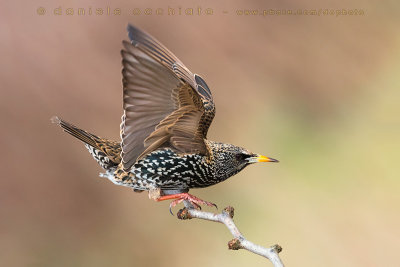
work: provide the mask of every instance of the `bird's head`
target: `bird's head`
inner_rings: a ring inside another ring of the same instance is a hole
[[[212,142],[210,146],[212,150],[215,161],[218,166],[216,169],[217,172],[216,175],[221,176],[226,176],[225,179],[237,173],[247,166],[254,163],[261,162],[279,162],[278,160],[258,154],[253,153],[244,148],[229,144],[220,143]]]

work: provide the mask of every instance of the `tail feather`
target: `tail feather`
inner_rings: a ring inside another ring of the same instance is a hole
[[[62,127],[64,131],[70,134],[85,143],[95,148],[99,148],[97,142],[95,142],[100,140],[100,138],[99,137],[89,133],[79,128],[74,125],[63,120],[56,116],[55,116],[51,118],[51,122],[57,124],[61,127]]]
[[[120,143],[115,141],[104,139],[79,128],[74,125],[63,120],[56,116],[51,118],[51,122],[56,124],[60,126],[64,131],[75,137],[86,144],[86,146],[92,155],[99,163],[103,168],[111,167],[115,166],[119,164],[121,160],[120,154],[121,150]],[[108,158],[103,160],[102,158]]]

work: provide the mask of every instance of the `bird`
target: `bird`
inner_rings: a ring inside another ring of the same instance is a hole
[[[247,166],[259,162],[279,162],[275,159],[251,152],[244,148],[235,145],[207,140],[207,133],[215,115],[215,106],[210,88],[201,76],[193,73],[171,52],[159,41],[141,29],[129,24],[127,28],[129,40],[122,40],[123,49],[121,50],[122,62],[123,112],[120,133],[121,141],[109,140],[90,133],[56,116],[52,117],[51,121],[59,126],[66,132],[83,142],[88,151],[105,171],[99,176],[107,178],[114,184],[131,188],[136,192],[148,192],[149,198],[158,201],[171,200],[170,209],[184,201],[188,201],[194,208],[199,209],[204,205],[217,207],[214,203],[206,201],[188,193],[190,189],[208,187],[219,183],[238,173]]]

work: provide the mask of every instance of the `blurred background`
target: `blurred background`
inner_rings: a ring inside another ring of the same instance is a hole
[[[283,247],[281,258],[287,266],[399,266],[400,232],[399,192],[400,110],[400,66],[399,3],[392,1],[326,1],[218,1],[113,1],[31,1],[25,2],[0,0],[0,89],[1,146],[0,213],[0,266],[171,266],[272,266],[265,259],[244,251],[234,252],[226,248],[231,235],[222,225],[198,220],[180,221],[168,213],[169,202],[159,203],[149,200],[146,193],[138,194],[98,177],[102,170],[79,142],[50,123],[50,117],[57,115],[97,135],[118,140],[120,119],[122,114],[121,41],[127,39],[126,24],[131,23],[152,34],[169,48],[194,72],[203,76],[212,90],[217,107],[217,115],[209,132],[209,138],[246,147],[252,151],[279,159],[280,164],[261,164],[252,166],[227,181],[212,187],[191,192],[199,197],[217,203],[220,209],[231,204],[236,208],[235,222],[247,238],[258,244],[268,246],[278,243]],[[268,10],[333,10],[335,15],[245,15],[246,10],[262,12]],[[337,15],[336,10],[363,10],[364,15]],[[183,15],[188,8],[193,8],[193,15]],[[85,15],[78,15],[78,8],[85,8]],[[163,9],[163,14],[156,14],[156,9]],[[168,15],[168,7],[176,13]]]

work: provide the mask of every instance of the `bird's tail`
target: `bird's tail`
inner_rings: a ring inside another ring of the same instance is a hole
[[[96,160],[104,169],[108,169],[116,166],[120,163],[121,159],[120,155],[121,151],[121,147],[119,142],[108,140],[97,136],[79,128],[74,125],[63,120],[56,116],[51,118],[51,122],[57,124],[66,132],[83,142],[89,151]]]

